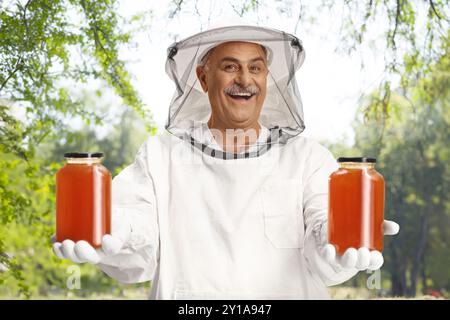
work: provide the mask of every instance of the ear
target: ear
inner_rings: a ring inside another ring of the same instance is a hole
[[[206,73],[204,69],[205,68],[201,66],[197,66],[196,71],[197,78],[199,79],[201,85],[204,92],[206,93],[208,90],[208,88],[206,78]]]

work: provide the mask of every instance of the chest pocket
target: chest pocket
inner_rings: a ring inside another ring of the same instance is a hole
[[[302,207],[302,190],[300,181],[292,179],[288,179],[267,183],[260,188],[260,193],[263,212],[264,226],[264,232],[266,237],[275,248],[302,248],[304,231]]]

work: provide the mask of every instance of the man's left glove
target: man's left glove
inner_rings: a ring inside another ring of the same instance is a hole
[[[320,250],[321,254],[329,264],[338,269],[352,269],[356,268],[358,270],[377,270],[383,265],[384,259],[381,252],[374,250],[370,251],[369,249],[364,247],[360,248],[350,248],[346,250],[342,256],[337,256],[335,246],[324,241],[325,245]],[[395,235],[398,233],[400,228],[398,224],[392,221],[384,220],[383,227],[384,235]],[[321,238],[327,238],[327,229],[325,223],[321,231]]]

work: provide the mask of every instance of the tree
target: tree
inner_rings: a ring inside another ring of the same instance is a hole
[[[61,260],[55,257],[51,250],[50,237],[54,232],[55,218],[55,184],[54,173],[64,164],[63,154],[68,151],[79,150],[102,151],[106,154],[104,163],[114,176],[124,165],[132,162],[139,146],[144,140],[147,133],[141,119],[129,108],[123,107],[103,119],[105,124],[95,127],[85,124],[81,128],[64,133],[64,139],[56,139],[50,136],[42,141],[33,160],[33,164],[39,167],[47,167],[52,170],[41,176],[39,180],[30,179],[24,174],[26,166],[23,161],[17,159],[9,161],[11,165],[7,171],[0,174],[0,178],[8,179],[9,185],[20,190],[30,209],[40,214],[31,216],[19,215],[14,219],[5,224],[0,224],[0,234],[4,240],[4,251],[10,263],[8,272],[0,273],[0,278],[3,282],[0,288],[0,297],[5,296],[12,298],[21,295],[38,296],[42,297],[50,295],[65,297],[69,295],[87,297],[97,294],[107,294],[115,296],[123,296],[124,287],[98,270],[98,268],[87,264],[79,265],[81,290],[71,290],[67,288],[66,283],[71,262]],[[88,112],[96,97],[88,96],[81,100]],[[109,101],[105,103],[95,102],[96,108],[100,112],[113,107]],[[22,188],[31,184],[27,191]],[[0,162],[5,155],[0,153]],[[143,285],[135,285],[131,288],[138,288]]]
[[[388,193],[388,202],[399,207],[388,208],[390,214],[399,212],[399,218],[411,224],[422,218],[421,231],[413,230],[401,234],[399,246],[392,243],[387,250],[387,264],[391,271],[394,293],[413,293],[417,285],[417,279],[422,277],[424,288],[430,279],[441,285],[449,280],[435,265],[445,265],[445,248],[439,238],[446,239],[448,231],[441,222],[447,218],[449,205],[440,188],[448,188],[448,180],[442,180],[439,174],[448,174],[448,151],[446,147],[448,116],[448,101],[440,97],[448,88],[448,44],[450,5],[448,0],[418,1],[397,0],[337,1],[299,1],[233,0],[228,2],[214,1],[217,12],[227,10],[235,15],[250,18],[263,26],[274,14],[293,22],[290,32],[299,35],[317,25],[317,11],[341,22],[336,31],[341,44],[335,49],[343,55],[374,44],[376,52],[384,56],[386,71],[376,94],[370,95],[360,112],[356,128],[358,144],[353,148],[378,156],[384,163],[397,164],[394,151],[400,150],[404,160],[415,159],[412,167],[408,161],[384,168],[386,176],[397,177]],[[145,13],[128,20],[117,14],[117,0],[13,0],[0,3],[0,219],[4,228],[20,225],[37,232],[47,239],[52,231],[51,215],[54,209],[53,178],[65,147],[111,147],[113,157],[107,159],[109,167],[118,168],[127,160],[118,148],[119,144],[125,147],[134,134],[118,130],[116,139],[101,139],[89,124],[100,125],[105,117],[99,108],[88,108],[80,89],[87,87],[101,98],[104,86],[114,90],[127,110],[123,113],[125,122],[131,109],[143,118],[148,130],[154,133],[151,117],[132,84],[132,78],[119,54],[119,49],[132,43],[133,31],[125,31],[131,25],[136,26]],[[168,18],[197,16],[200,31],[213,20],[210,2],[177,0],[170,3]],[[0,233],[0,268],[5,265],[16,278],[21,293],[29,294],[23,272],[28,267],[20,264],[20,254],[10,258],[11,243],[5,245],[5,233]],[[87,126],[76,132],[66,126],[75,119],[81,119]],[[415,189],[415,179],[437,193],[429,197],[424,190]],[[440,133],[430,133],[427,116],[432,117]],[[437,181],[419,180],[430,178],[420,170],[437,176]],[[417,250],[404,251],[399,249],[414,243]],[[411,116],[411,110],[415,110],[415,116],[427,121],[422,122]],[[417,129],[427,135],[411,135]],[[411,171],[416,172],[414,179],[407,174]],[[350,152],[340,145],[339,152]],[[399,88],[394,79],[400,77]],[[409,186],[408,191],[401,188],[405,184]],[[39,222],[44,228],[34,228]],[[430,153],[440,155],[433,158]],[[0,283],[4,274],[0,273]]]
[[[260,0],[246,0],[242,1],[213,1],[215,11],[222,12],[232,11],[238,16],[247,18],[263,26],[267,23],[274,14],[282,17],[290,22],[291,29],[286,31],[300,35],[313,29],[321,22],[316,20],[319,12],[321,18],[326,17],[339,22],[339,27],[324,36],[328,39],[335,35],[340,39],[335,51],[345,55],[366,48],[370,48],[385,58],[385,74],[379,85],[379,89],[383,102],[380,106],[382,112],[387,113],[386,105],[390,96],[390,89],[395,76],[402,75],[401,83],[403,87],[407,87],[409,82],[423,76],[430,71],[430,67],[444,54],[442,37],[446,37],[450,24],[450,1],[446,0],[413,1],[409,0],[377,0],[355,1],[342,0],[302,1],[280,0],[276,1]],[[171,3],[170,18],[177,16],[181,18],[193,15],[197,16],[200,30],[211,22],[211,7],[202,6],[203,2],[196,0],[187,1],[173,0]]]
[[[46,138],[63,139],[67,133],[67,119],[81,118],[86,122],[101,123],[102,116],[94,110],[90,111],[71,89],[86,86],[97,88],[104,84],[113,89],[123,102],[144,118],[149,130],[153,130],[152,120],[131,82],[131,77],[119,55],[119,48],[130,43],[133,33],[124,31],[129,22],[117,14],[117,0],[63,0],[55,1],[41,0],[15,1],[0,4],[0,191],[0,220],[3,226],[15,222],[30,225],[38,221],[47,223],[46,235],[50,230],[49,217],[54,207],[54,199],[49,193],[53,185],[53,178],[56,168],[53,163],[36,158],[36,149]],[[6,266],[16,277],[22,292],[28,295],[18,263],[5,253],[4,235],[0,233],[0,265]],[[19,171],[26,174],[17,177]],[[103,91],[97,90],[97,95],[101,95]]]
[[[442,56],[431,68],[427,76],[416,81],[403,93],[393,93],[387,105],[389,117],[375,113],[377,108],[369,104],[379,104],[382,98],[379,92],[375,93],[369,98],[366,107],[375,114],[365,120],[361,115],[355,123],[356,141],[355,147],[362,154],[378,157],[380,171],[386,178],[386,214],[399,222],[402,227],[399,237],[388,242],[387,260],[392,282],[392,294],[415,296],[420,278],[422,278],[422,290],[427,289],[429,279],[434,287],[449,289],[450,279],[446,264],[440,264],[440,272],[436,272],[436,266],[425,261],[440,261],[450,255],[450,250],[445,244],[449,235],[450,209],[450,197],[448,193],[450,182],[450,148],[448,144],[450,133],[450,57],[450,32],[444,42],[444,51]]]

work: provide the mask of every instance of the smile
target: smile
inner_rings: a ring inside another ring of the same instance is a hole
[[[227,96],[228,96],[234,100],[240,101],[244,101],[249,100],[254,96],[255,96],[255,94],[247,93],[241,93],[237,94],[227,94]]]

